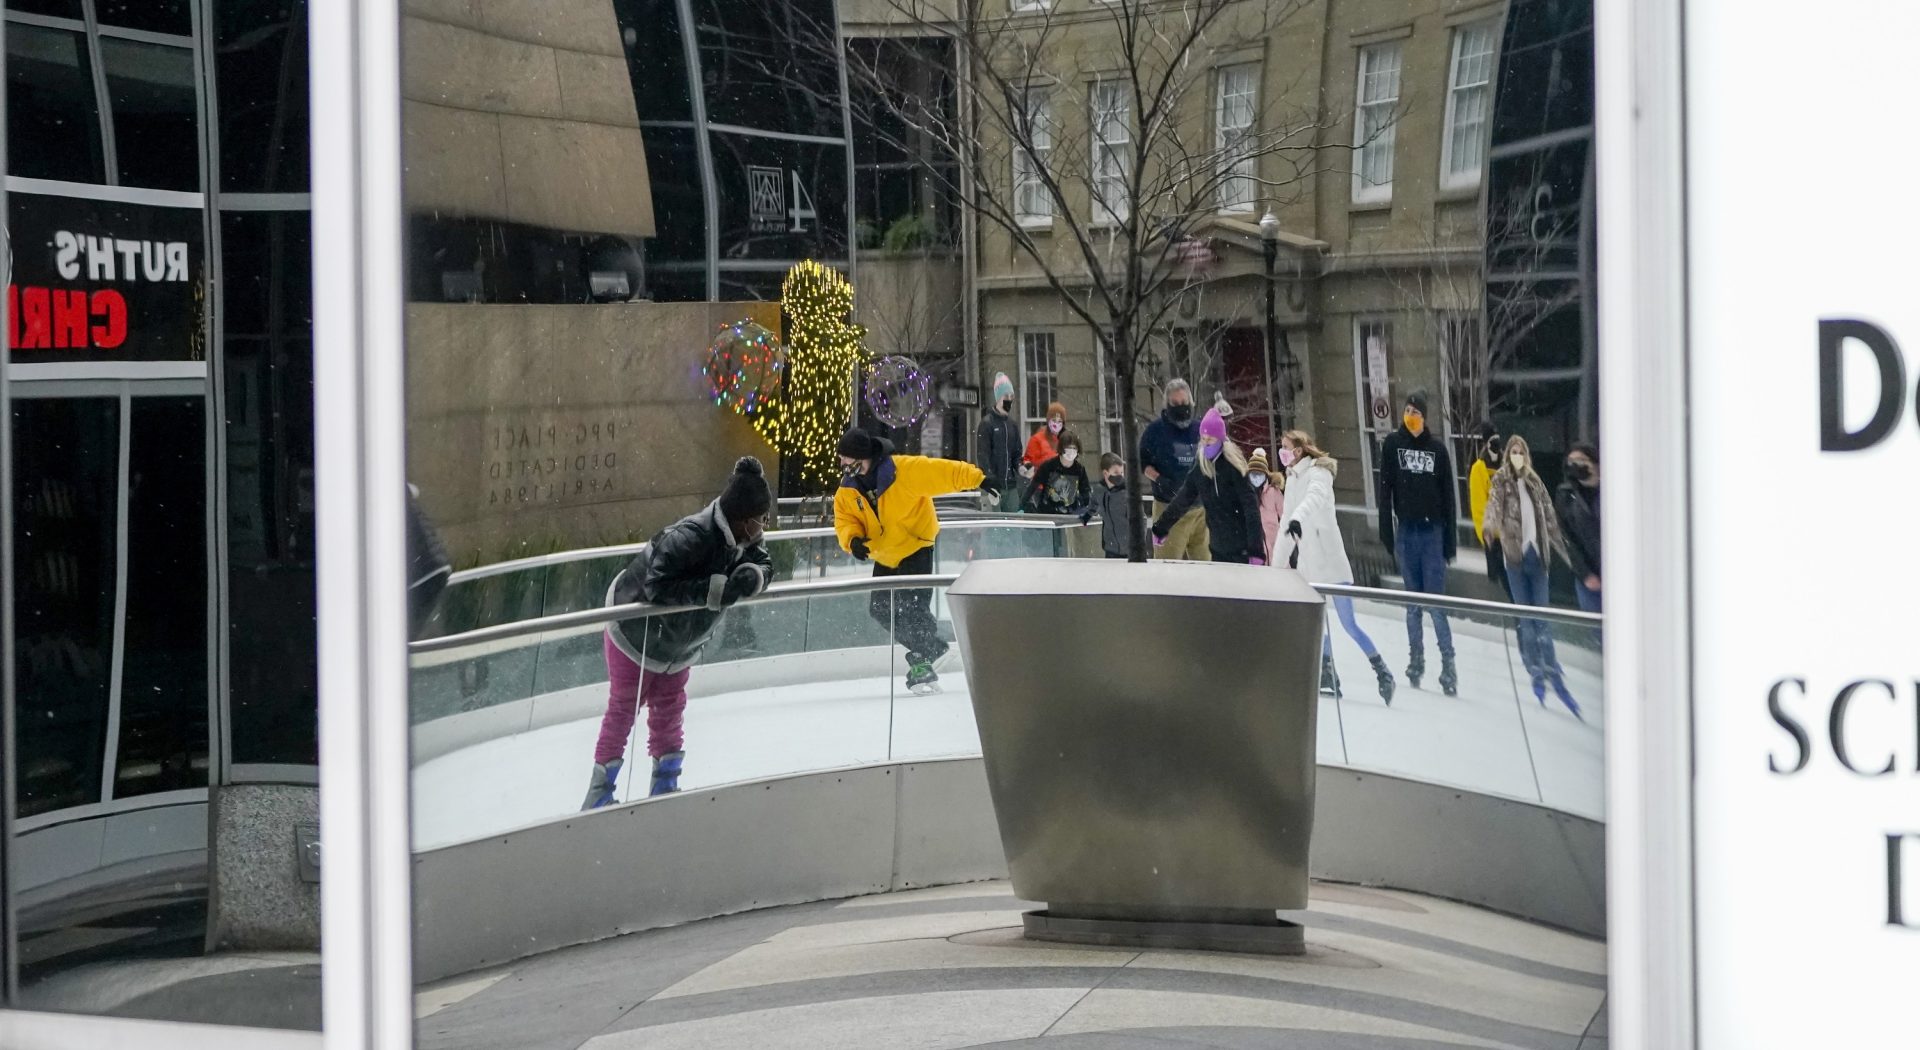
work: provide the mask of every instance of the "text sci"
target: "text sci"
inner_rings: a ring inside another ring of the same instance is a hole
[[[17,350],[86,349],[116,350],[127,341],[129,308],[125,294],[113,288],[76,288],[10,284],[7,289],[8,345]],[[52,237],[55,267],[60,279],[72,281],[135,283],[182,283],[190,280],[187,242],[124,239],[59,230]]]

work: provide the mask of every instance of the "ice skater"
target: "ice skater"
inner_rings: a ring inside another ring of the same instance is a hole
[[[1549,492],[1532,466],[1529,445],[1517,434],[1507,441],[1503,465],[1491,481],[1485,529],[1500,540],[1516,605],[1547,606],[1549,573],[1553,555],[1570,560]],[[1580,708],[1567,688],[1550,627],[1539,619],[1523,618],[1516,625],[1523,665],[1530,674],[1533,693],[1543,706],[1549,688],[1576,718],[1582,718]]]
[[[1446,444],[1426,428],[1427,394],[1417,390],[1406,399],[1402,426],[1382,442],[1377,484],[1380,542],[1394,555],[1407,591],[1444,594],[1447,568],[1457,554],[1455,480]],[[1406,673],[1410,685],[1417,689],[1425,671],[1425,654],[1421,612],[1430,614],[1441,659],[1440,686],[1447,697],[1459,694],[1452,634],[1446,613],[1441,608],[1409,604],[1406,613],[1410,658]]]
[[[1196,504],[1204,508],[1211,561],[1263,565],[1267,554],[1255,489],[1247,479],[1248,461],[1244,453],[1227,437],[1224,404],[1217,404],[1200,421],[1199,461],[1155,521],[1152,529],[1155,545],[1160,547]]]
[[[1026,512],[1058,515],[1077,514],[1089,507],[1092,497],[1091,482],[1084,465],[1080,463],[1081,445],[1079,438],[1070,430],[1061,434],[1059,455],[1041,464],[1027,489],[1022,508]]]
[[[892,443],[856,428],[847,430],[837,446],[843,479],[834,499],[835,529],[841,547],[860,561],[873,560],[875,578],[933,573],[933,550],[940,528],[932,498],[978,487],[983,472],[973,464],[920,456],[894,455]],[[950,648],[940,637],[933,614],[931,589],[911,589],[902,591],[874,591],[870,603],[870,615],[906,647],[909,667],[906,684],[916,694],[938,691],[938,675],[934,666]]]
[[[1310,434],[1298,429],[1284,433],[1278,456],[1289,477],[1285,490],[1284,531],[1294,550],[1274,557],[1276,564],[1292,564],[1310,583],[1351,585],[1353,573],[1336,520],[1334,486],[1339,463],[1316,446]],[[1391,705],[1396,681],[1370,637],[1357,625],[1352,598],[1336,596],[1330,599],[1343,629],[1366,656],[1375,673],[1379,693],[1384,703]],[[1323,635],[1321,690],[1339,698],[1341,694],[1338,676],[1331,658],[1331,632]]]
[[[683,766],[683,725],[690,669],[712,637],[726,607],[766,589],[773,566],[761,539],[774,501],[758,459],[740,458],[721,495],[701,511],[680,520],[660,532],[614,580],[606,597],[608,606],[640,602],[691,607],[688,611],[620,621],[606,629],[603,646],[609,681],[609,698],[594,753],[594,766],[582,810],[605,806],[613,800],[627,741],[641,705],[648,708],[648,752],[653,762],[649,797],[675,792]]]

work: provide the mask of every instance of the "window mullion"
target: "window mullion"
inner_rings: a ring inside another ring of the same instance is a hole
[[[85,26],[85,37],[95,92],[97,113],[100,126],[106,185],[120,185],[120,179],[117,156],[117,147],[114,134],[112,101],[109,93],[104,65],[95,0],[82,0],[83,19]]]

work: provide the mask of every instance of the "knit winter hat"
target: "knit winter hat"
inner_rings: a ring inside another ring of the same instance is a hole
[[[856,460],[870,460],[880,457],[880,445],[879,440],[857,427],[847,429],[839,441],[837,449],[838,454]]]
[[[1417,410],[1424,416],[1428,414],[1428,396],[1425,389],[1415,391],[1408,395],[1405,404]]]
[[[1212,437],[1224,443],[1227,438],[1227,427],[1220,407],[1217,405],[1203,416],[1200,425],[1200,434],[1202,438]]]
[[[993,400],[996,404],[1003,400],[1013,397],[1015,393],[1015,389],[1011,379],[1002,371],[996,374],[992,388]]]
[[[1265,448],[1256,448],[1248,458],[1248,474],[1271,474]]]
[[[720,511],[730,521],[745,521],[765,516],[772,507],[772,496],[764,475],[764,467],[755,457],[747,456],[739,459],[719,500]]]

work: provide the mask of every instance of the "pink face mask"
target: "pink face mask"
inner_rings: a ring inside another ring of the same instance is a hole
[[[1047,425],[1050,432],[1057,433],[1061,432],[1064,426],[1063,421],[1055,420],[1049,420]]]
[[[1279,462],[1285,467],[1290,467],[1298,460],[1298,454],[1296,450],[1284,447],[1279,450],[1278,455]]]

